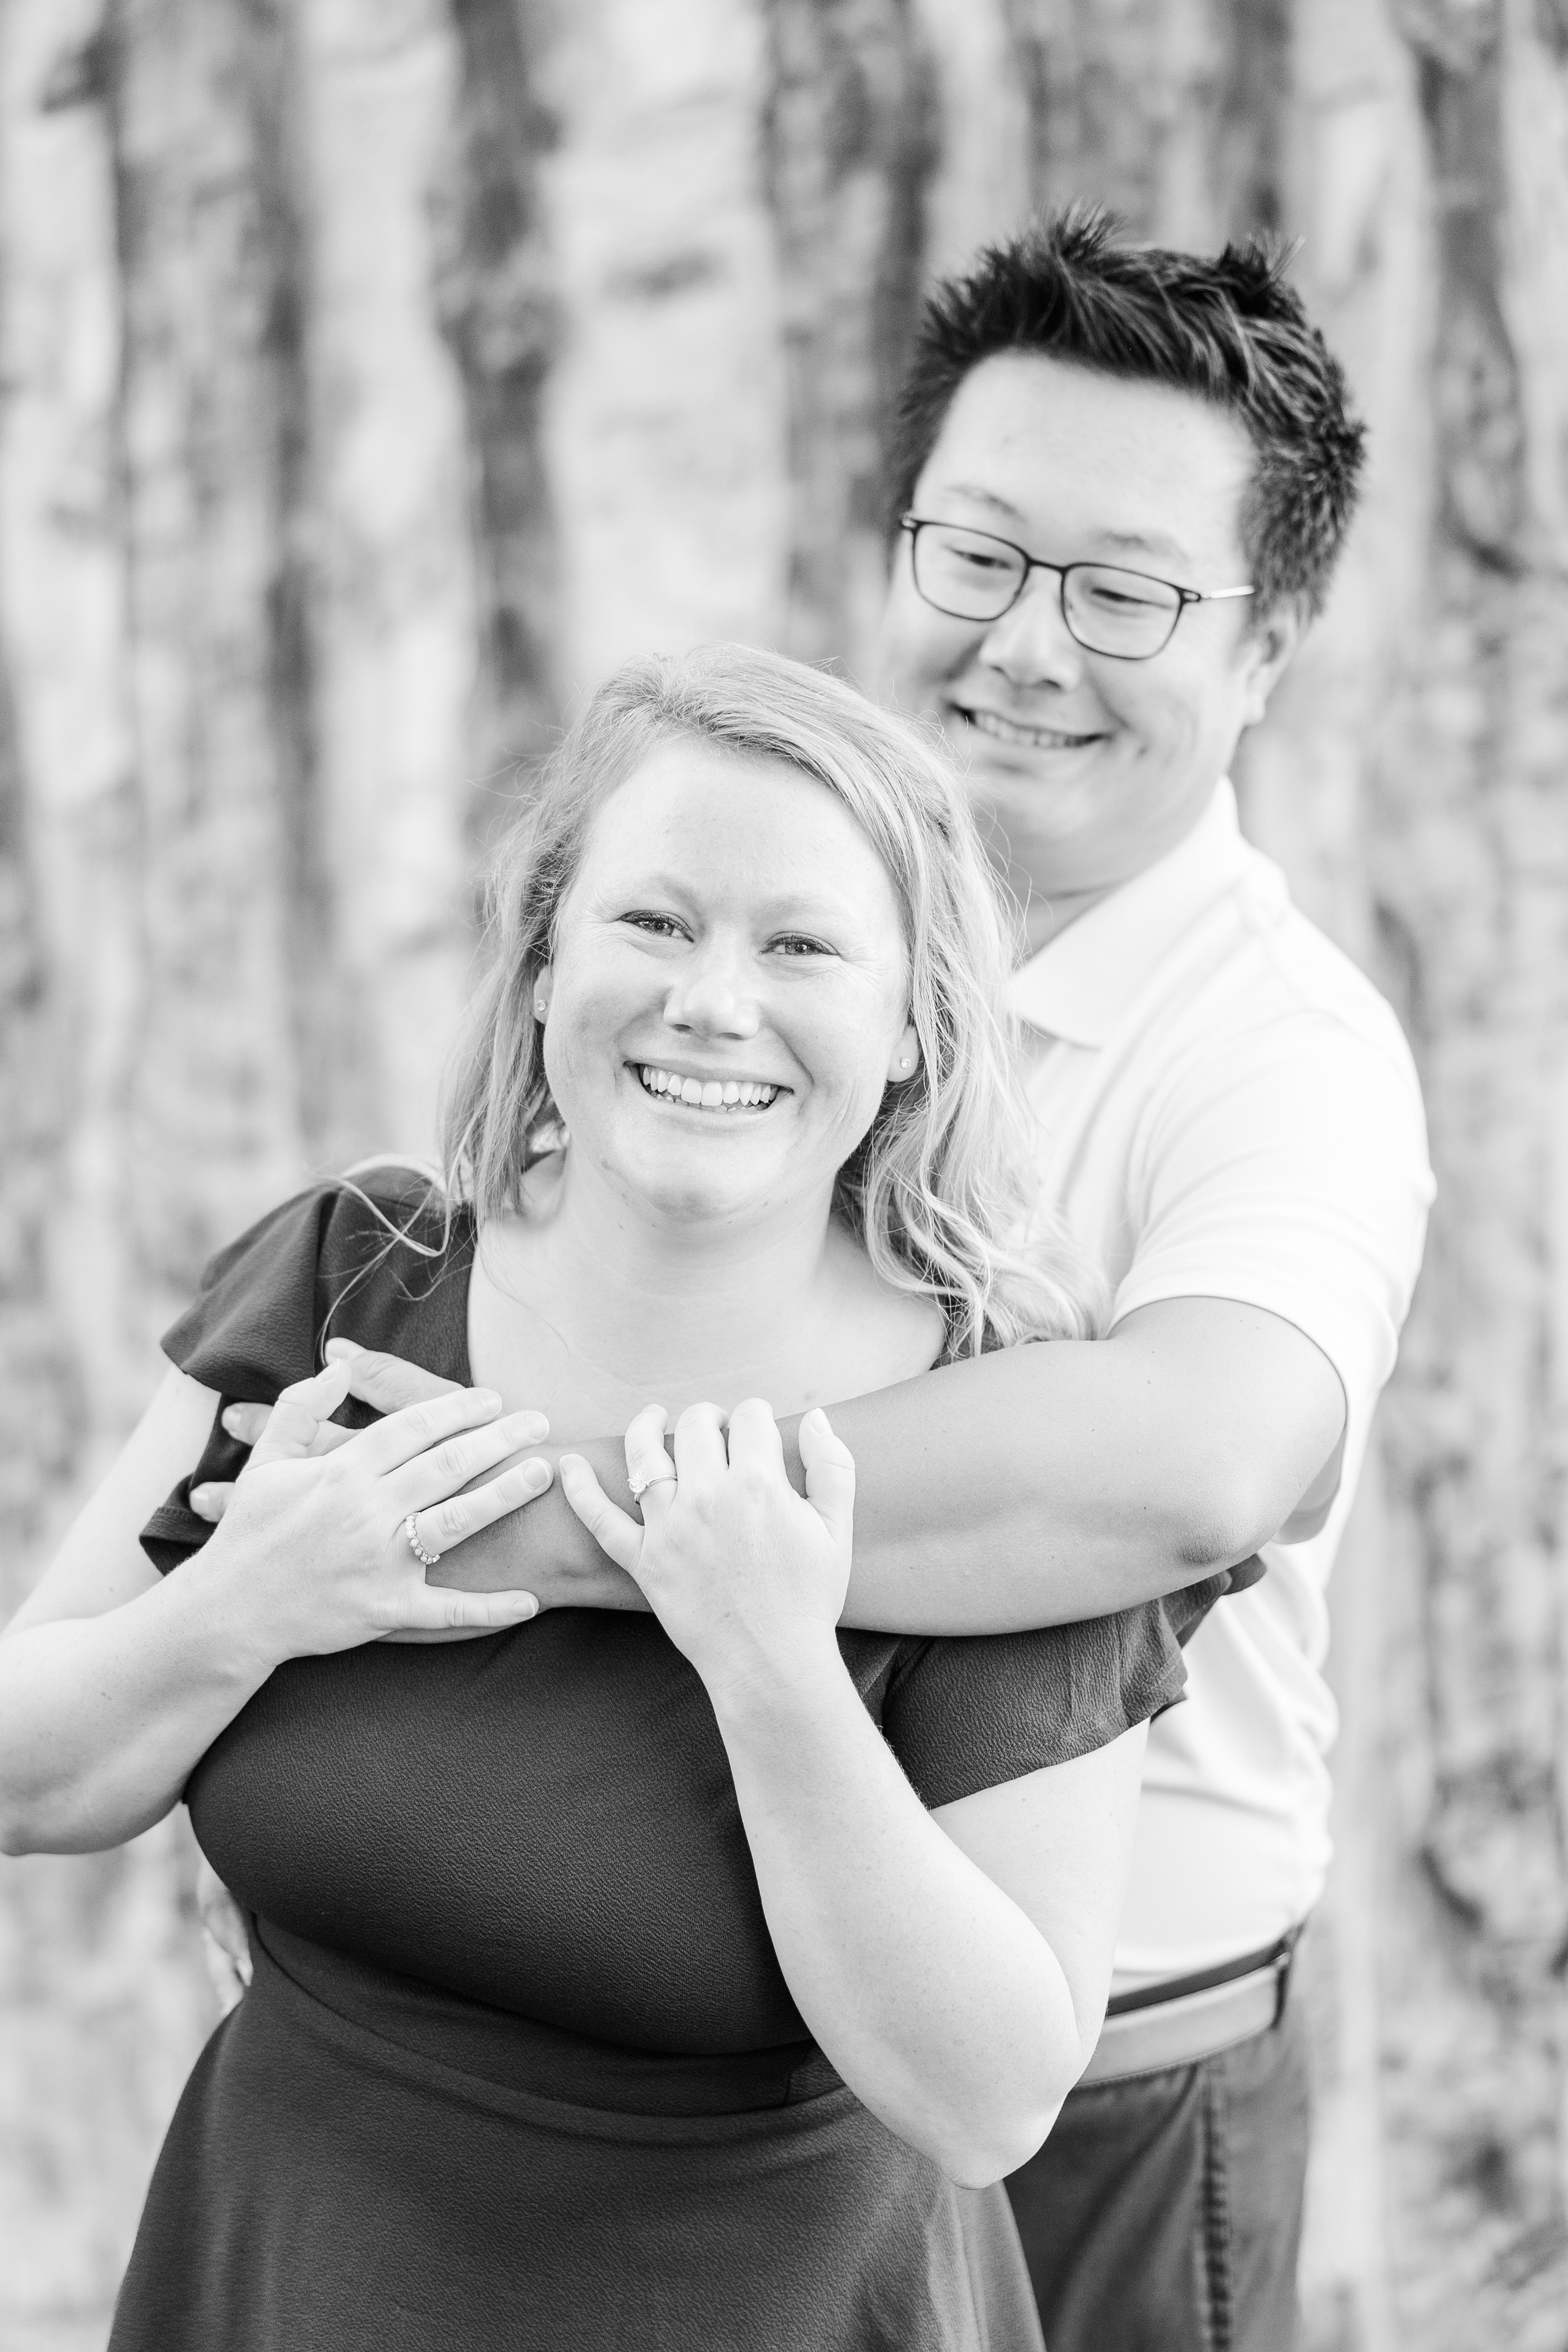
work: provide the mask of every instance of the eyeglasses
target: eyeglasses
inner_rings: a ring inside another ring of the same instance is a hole
[[[990,534],[910,515],[902,516],[899,528],[911,535],[914,583],[919,595],[933,607],[951,616],[982,623],[998,621],[1022,596],[1033,570],[1044,570],[1059,576],[1061,616],[1073,639],[1087,650],[1120,660],[1147,660],[1166,647],[1187,604],[1251,596],[1251,585],[1214,592],[1198,592],[1134,571],[1088,562],[1058,566],[1030,556],[1025,550]]]

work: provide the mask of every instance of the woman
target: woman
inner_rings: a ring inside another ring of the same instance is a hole
[[[849,1572],[852,1468],[821,1405],[914,1375],[946,1353],[1092,1328],[1095,1281],[1060,1240],[1015,1250],[1023,1164],[995,1013],[1007,940],[984,859],[947,772],[917,736],[827,677],[769,657],[723,650],[622,672],[576,728],[496,878],[492,966],[451,1091],[444,1185],[335,1186],[284,1206],[220,1257],[165,1345],[177,1369],[0,1650],[0,1787],[10,1850],[98,1848],[137,1832],[185,1794],[203,1848],[250,1913],[255,1981],[198,2061],[161,2157],[116,2319],[114,2352],[358,2346],[900,2347],[1039,2345],[999,2189],[965,2218],[954,2184],[991,2185],[1038,2147],[1099,2031],[1147,1717],[1180,1695],[1180,1659],[1158,1609],[1019,1637],[933,1642],[835,1631]],[[559,1464],[571,1504],[641,1586],[653,1615],[533,1614],[530,1597],[442,1590],[423,1571],[547,1475],[512,1455],[545,1433],[527,1395],[568,1438],[622,1414],[642,1525],[612,1507],[580,1456]],[[328,1332],[424,1361],[453,1391],[317,1452],[348,1370],[318,1368]],[[156,1501],[206,1444],[211,1474],[227,1400],[285,1400],[205,1549],[178,1496],[148,1530],[162,1581],[136,1540]],[[801,1423],[807,1496],[790,1488],[766,1397]]]

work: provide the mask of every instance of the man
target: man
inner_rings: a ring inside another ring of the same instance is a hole
[[[1051,2352],[1278,2352],[1291,2341],[1308,2108],[1300,2015],[1283,2000],[1291,1948],[1324,1880],[1332,1704],[1322,1679],[1326,1580],[1417,1267],[1430,1189],[1417,1086],[1398,1027],[1370,985],[1291,908],[1281,877],[1240,840],[1226,770],[1320,604],[1353,505],[1361,449],[1339,371],[1267,256],[1231,249],[1217,261],[1120,245],[1103,218],[1075,211],[990,254],[931,304],[901,410],[892,581],[881,645],[882,692],[939,722],[968,771],[977,809],[1024,909],[1029,954],[1016,979],[1048,1198],[1103,1260],[1116,1290],[1108,1338],[993,1355],[834,1409],[859,1466],[852,1622],[914,1630],[985,1632],[1093,1615],[1178,1588],[1267,1547],[1268,1576],[1214,1612],[1189,1648],[1190,1697],[1152,1732],[1136,1857],[1107,2032],[1044,2150],[1010,2185]],[[628,1593],[549,1497],[464,1547],[462,1580],[528,1585],[549,1604],[625,1605]],[[367,1359],[359,1392],[386,1409],[417,1392],[408,1369]],[[606,1485],[623,1479],[618,1440],[588,1450]]]

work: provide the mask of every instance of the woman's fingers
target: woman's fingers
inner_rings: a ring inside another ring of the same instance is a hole
[[[495,1631],[528,1622],[538,1613],[538,1602],[533,1594],[521,1591],[471,1592],[422,1584],[409,1586],[394,1631]]]
[[[396,1356],[364,1348],[340,1336],[328,1339],[323,1352],[329,1361],[345,1361],[352,1366],[351,1394],[388,1415],[408,1406],[450,1391],[458,1385]]]
[[[675,1423],[673,1444],[677,1475],[682,1483],[694,1485],[722,1476],[727,1459],[724,1434],[725,1416],[716,1403],[701,1402],[685,1408]]]
[[[274,1408],[265,1404],[241,1403],[225,1408],[220,1417],[225,1432],[243,1444],[253,1448],[265,1433]],[[329,1420],[320,1423],[309,1450],[312,1456],[318,1456],[350,1442],[356,1432]],[[354,1393],[351,1380],[350,1392]]]
[[[571,1509],[609,1558],[635,1579],[641,1557],[644,1530],[609,1500],[586,1458],[571,1454],[561,1455],[557,1468],[561,1489]]]
[[[300,1459],[308,1455],[319,1431],[348,1394],[350,1373],[347,1366],[331,1365],[312,1379],[295,1383],[282,1391],[263,1433],[254,1447],[247,1471],[272,1462]]]
[[[624,1442],[627,1475],[645,1524],[652,1524],[649,1514],[667,1507],[675,1486],[675,1472],[664,1441],[669,1415],[662,1405],[653,1404],[643,1408],[629,1424]]]
[[[758,1470],[781,1481],[785,1476],[782,1443],[770,1404],[759,1399],[747,1399],[737,1406],[727,1418],[727,1456],[732,1468]]]
[[[549,1433],[549,1422],[536,1412],[519,1412],[446,1438],[388,1475],[387,1485],[399,1511],[420,1511],[455,1496],[457,1490],[526,1448],[541,1441]]]
[[[385,1475],[468,1430],[497,1420],[504,1405],[498,1392],[486,1389],[455,1389],[401,1410],[357,1433],[352,1443],[358,1465],[373,1475]],[[347,1381],[352,1369],[349,1362],[334,1362],[332,1375]]]
[[[417,1515],[417,1533],[427,1552],[444,1554],[475,1534],[546,1492],[553,1476],[548,1461],[535,1456],[503,1472],[497,1478],[436,1505],[421,1508]]]
[[[852,1538],[856,1469],[852,1453],[832,1430],[826,1412],[819,1407],[807,1413],[799,1426],[798,1442],[806,1478],[807,1499],[847,1553]]]

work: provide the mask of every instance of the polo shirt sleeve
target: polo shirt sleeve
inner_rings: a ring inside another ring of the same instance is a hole
[[[1353,1415],[1368,1408],[1390,1373],[1419,1265],[1432,1188],[1419,1089],[1401,1038],[1383,1044],[1327,1012],[1303,1008],[1281,1020],[1207,1041],[1177,1055],[1147,1105],[1129,1169],[1129,1213],[1140,1238],[1115,1297],[1113,1321],[1155,1302],[1199,1295],[1238,1300],[1274,1313],[1302,1329],[1336,1367]]]

